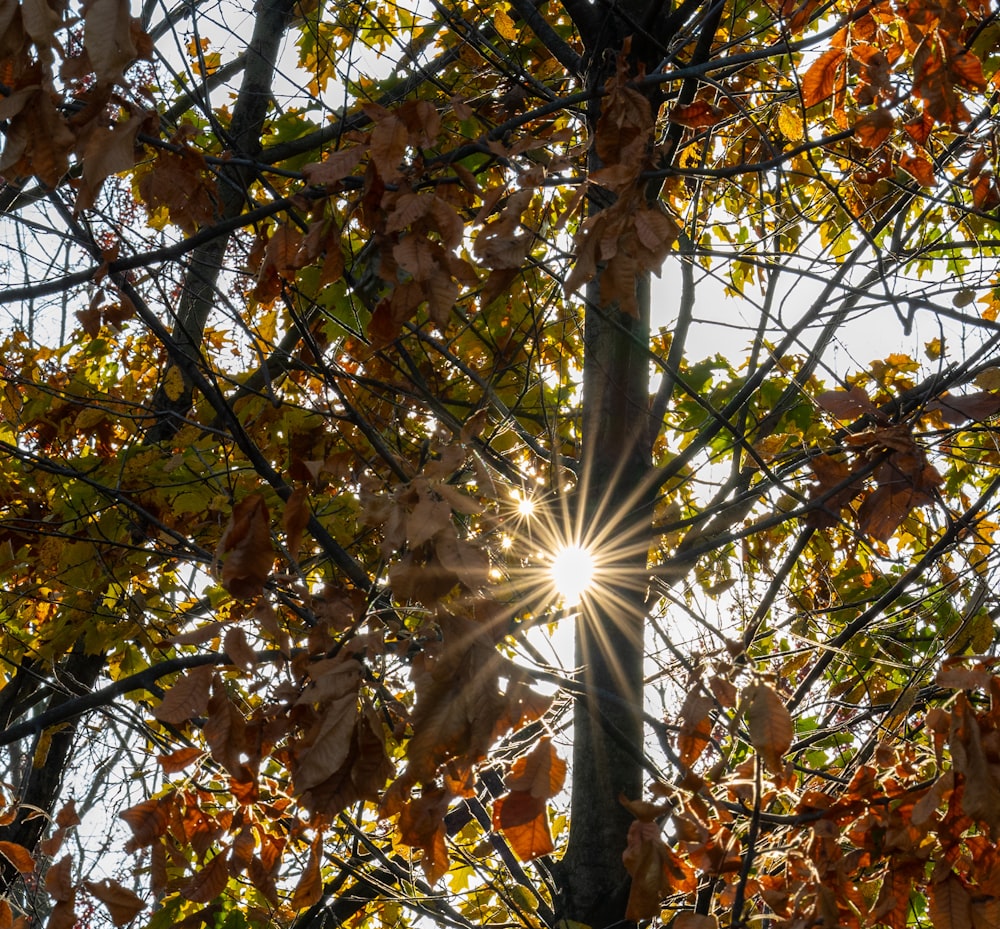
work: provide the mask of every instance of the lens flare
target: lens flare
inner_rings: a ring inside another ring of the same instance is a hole
[[[589,551],[578,545],[570,545],[562,548],[556,553],[551,565],[551,578],[557,592],[566,606],[575,606],[591,586],[594,579],[594,560]]]

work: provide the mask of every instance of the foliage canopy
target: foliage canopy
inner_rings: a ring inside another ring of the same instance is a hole
[[[995,927],[1000,921],[1000,677],[994,675],[1000,445],[997,105],[1000,19],[987,0],[597,0],[268,1],[130,5],[124,0],[0,0],[0,104],[7,319],[0,355],[0,743],[8,749],[0,814],[0,925],[295,926],[607,926],[653,919],[688,929],[766,922],[775,927]],[[558,549],[575,544],[590,553],[595,576],[577,604],[562,601],[549,571]]]

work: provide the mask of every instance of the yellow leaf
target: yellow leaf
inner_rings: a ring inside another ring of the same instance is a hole
[[[779,110],[777,121],[780,132],[790,141],[797,142],[804,140],[804,134],[802,118],[799,112],[787,105],[782,105]]]
[[[516,41],[518,37],[518,31],[512,18],[503,10],[497,10],[494,15],[494,26],[498,34],[507,41]]]
[[[178,401],[184,393],[185,383],[183,375],[178,367],[171,365],[168,369],[164,378],[163,385],[164,394],[171,401]]]

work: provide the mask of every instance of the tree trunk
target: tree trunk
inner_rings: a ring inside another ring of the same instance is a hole
[[[582,693],[574,709],[573,787],[569,844],[558,874],[561,897],[557,915],[596,928],[623,922],[629,880],[621,860],[632,817],[618,798],[638,799],[642,790],[643,721],[642,714],[644,586],[636,583],[646,569],[652,493],[645,488],[650,469],[648,409],[649,387],[649,278],[645,275],[636,283],[640,318],[632,318],[613,306],[599,306],[597,285],[590,286],[585,328],[584,396],[584,451],[580,493],[588,527],[594,527],[599,589],[583,603],[577,622],[575,659]]]

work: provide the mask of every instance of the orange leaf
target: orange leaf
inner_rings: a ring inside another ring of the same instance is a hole
[[[215,668],[209,664],[185,671],[174,683],[166,693],[160,704],[152,710],[152,714],[157,720],[173,725],[180,725],[195,717],[204,715],[208,704],[211,684]]]
[[[170,810],[174,801],[173,793],[162,797],[149,799],[126,810],[118,815],[127,822],[132,831],[132,837],[126,845],[126,853],[152,844],[156,839],[165,834],[169,823]]]
[[[621,857],[626,869],[632,878],[625,916],[626,920],[635,921],[657,917],[660,912],[660,901],[669,893],[664,864],[669,851],[660,834],[660,827],[654,822],[644,822],[637,820],[630,825],[627,840],[627,846]]]
[[[270,535],[270,517],[262,494],[254,493],[243,499],[234,509],[229,523],[219,543],[219,551],[226,556],[222,571],[222,586],[237,599],[246,600],[252,599],[260,594],[270,573],[274,558]]]
[[[5,898],[0,898],[0,929],[12,929],[13,925],[13,913],[9,903]]]
[[[505,784],[510,791],[525,791],[534,797],[544,800],[553,797],[562,789],[566,773],[566,762],[559,757],[552,745],[550,738],[546,737],[541,739],[535,748],[529,753],[516,760],[510,772],[505,779]]]
[[[193,746],[178,749],[178,750],[166,756],[158,756],[157,760],[161,766],[164,774],[171,774],[179,772],[204,755],[202,750]]]
[[[216,898],[224,889],[228,881],[229,872],[226,851],[220,851],[209,863],[191,877],[181,890],[182,895],[187,899],[196,903],[207,903]]]
[[[493,828],[500,831],[518,858],[523,861],[529,861],[540,856],[550,854],[554,849],[548,822],[545,800],[525,790],[515,790],[495,801],[493,813]]]
[[[855,124],[855,131],[856,137],[861,144],[870,149],[878,148],[889,136],[894,126],[895,122],[893,115],[888,109],[878,108],[864,117]]]
[[[926,158],[901,154],[899,161],[899,166],[923,186],[932,187],[936,182],[933,166]]]
[[[725,115],[725,111],[707,101],[699,100],[687,105],[674,106],[667,118],[672,122],[693,129],[707,128],[715,125]]]
[[[678,748],[681,763],[690,768],[708,745],[712,728],[710,712],[714,706],[714,701],[696,688],[688,692],[680,711],[681,723],[677,738]]]
[[[794,732],[793,720],[783,700],[768,683],[756,683],[747,688],[746,695],[749,702],[746,713],[750,739],[765,765],[772,773],[778,774],[783,770],[782,757],[791,745]]]
[[[88,892],[107,907],[113,924],[117,927],[122,926],[130,922],[145,908],[145,904],[140,897],[114,880],[107,878],[100,882],[85,881],[84,885]]]
[[[0,853],[22,874],[31,874],[35,868],[35,863],[29,851],[23,845],[8,841],[0,841]]]
[[[846,81],[845,52],[843,48],[831,48],[817,59],[802,78],[802,91],[803,105],[808,108],[831,97],[838,83],[843,87]]]

